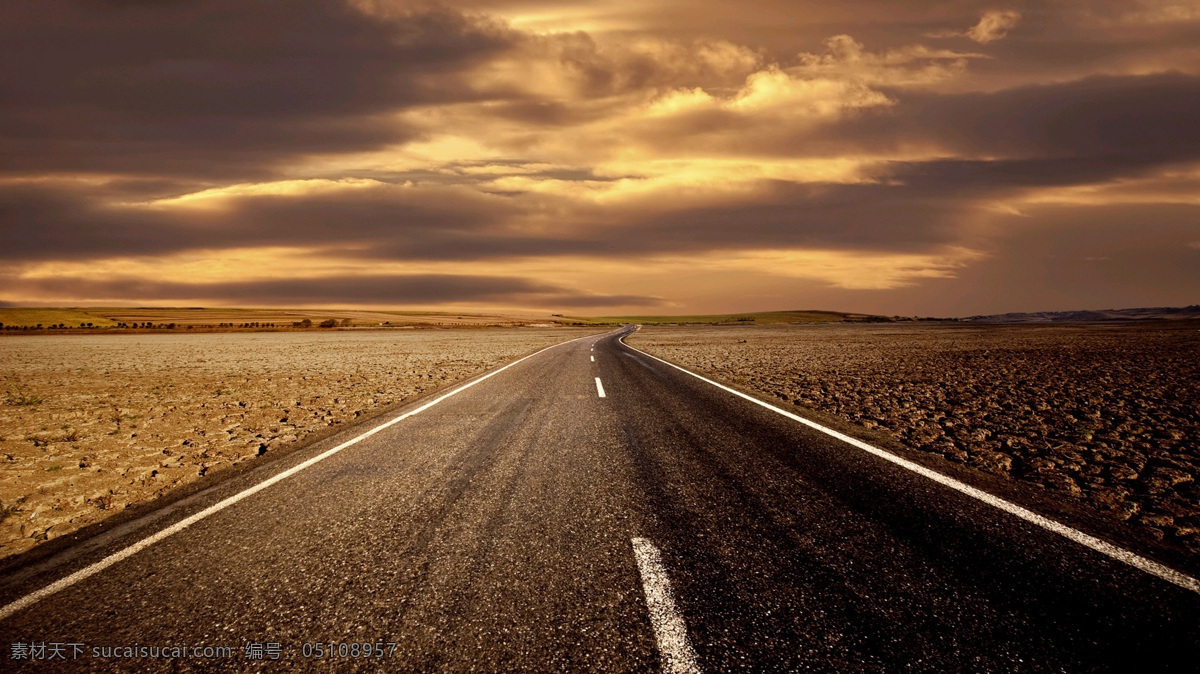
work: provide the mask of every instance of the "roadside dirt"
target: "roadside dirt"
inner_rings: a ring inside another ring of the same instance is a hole
[[[1080,502],[1156,537],[1200,553],[1200,343],[1200,330],[1191,323],[1175,325],[1033,326],[967,326],[950,324],[894,326],[770,326],[746,328],[645,328],[627,341],[633,346],[767,397],[805,408],[839,416],[855,424],[884,431],[908,447],[937,454],[979,470],[1032,483],[1073,502]]]
[[[584,334],[572,329],[523,328],[519,329],[208,334],[37,336],[0,339],[0,555],[7,557],[100,520],[131,505],[152,500],[204,476],[297,443],[320,430],[349,422],[490,368],[528,352]]]

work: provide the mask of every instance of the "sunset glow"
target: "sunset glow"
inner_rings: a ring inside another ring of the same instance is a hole
[[[962,3],[668,1],[659,3],[454,0],[430,5],[388,0],[138,2],[45,0],[0,5],[0,121],[0,303],[59,305],[106,303],[444,308],[589,313],[698,313],[810,308],[908,315],[937,315],[1195,304],[1200,288],[1200,10],[1180,1]]]

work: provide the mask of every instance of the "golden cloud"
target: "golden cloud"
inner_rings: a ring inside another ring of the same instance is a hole
[[[1018,23],[1021,17],[1019,12],[1012,10],[995,10],[986,12],[975,26],[966,31],[966,36],[977,42],[984,44],[1004,38]]]
[[[193,208],[216,208],[227,204],[232,200],[247,197],[300,197],[379,187],[383,184],[376,180],[353,178],[342,178],[336,180],[320,179],[286,180],[261,183],[244,183],[207,189],[174,197],[153,200],[140,205],[152,208],[188,207]]]
[[[1194,7],[1172,0],[1100,5],[1071,1],[1042,8],[1027,25],[1016,9],[864,3],[817,6],[770,0],[750,6],[643,3],[591,0],[562,9],[538,0],[453,0],[423,7],[401,0],[347,0],[352,9],[320,2],[284,22],[276,6],[228,2],[227,10],[181,22],[177,2],[105,10],[105,31],[93,31],[100,9],[78,2],[53,21],[39,20],[33,3],[0,10],[0,51],[14,66],[0,120],[20,132],[0,138],[3,277],[47,298],[105,292],[186,297],[192,286],[208,285],[216,298],[289,297],[327,282],[350,294],[358,282],[374,284],[375,296],[447,298],[460,291],[480,302],[617,301],[695,301],[701,290],[732,304],[742,288],[837,289],[851,294],[917,288],[993,262],[1011,215],[1051,232],[1066,212],[1094,214],[1095,206],[1160,207],[1184,224],[1200,193],[1192,113],[1200,100]],[[61,45],[63,25],[91,36],[87,57],[64,59],[35,45]],[[929,36],[960,38],[948,48],[927,45]],[[1190,254],[1195,235],[1171,244]],[[181,65],[177,52],[208,55]],[[480,290],[495,280],[508,294]],[[954,29],[922,36],[931,24]],[[1021,29],[1024,42],[1003,39]]]

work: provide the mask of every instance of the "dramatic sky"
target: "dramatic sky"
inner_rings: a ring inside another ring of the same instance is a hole
[[[731,0],[449,0],[436,4],[380,0],[5,0],[0,12],[0,302],[19,304],[293,305],[505,309],[592,314],[717,312],[802,308],[931,315],[1200,303],[1200,4],[1197,0],[1049,1]]]

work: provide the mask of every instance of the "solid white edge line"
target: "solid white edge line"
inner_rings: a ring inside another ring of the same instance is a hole
[[[662,561],[660,552],[649,540],[642,538],[633,538],[632,543],[634,554],[642,580],[646,602],[656,640],[663,662],[663,671],[681,674],[698,674],[701,670],[697,662],[697,657],[689,638],[685,622],[676,607],[669,579]]]
[[[436,398],[411,411],[396,417],[360,435],[200,511],[136,543],[0,608],[0,620],[4,620],[21,610],[35,603],[94,575],[152,545],[194,524],[343,450],[375,434],[423,411],[520,363],[546,351],[588,337],[584,336],[549,346],[484,375]]]
[[[606,396],[604,388],[599,377],[595,377],[595,382],[599,398],[605,398]]]
[[[624,346],[735,395],[895,464],[1064,537],[1119,561],[1193,592],[1200,594],[1200,580],[1073,528],[1045,517],[1006,500],[881,449],[755,398],[626,344],[623,335],[620,340]]]

